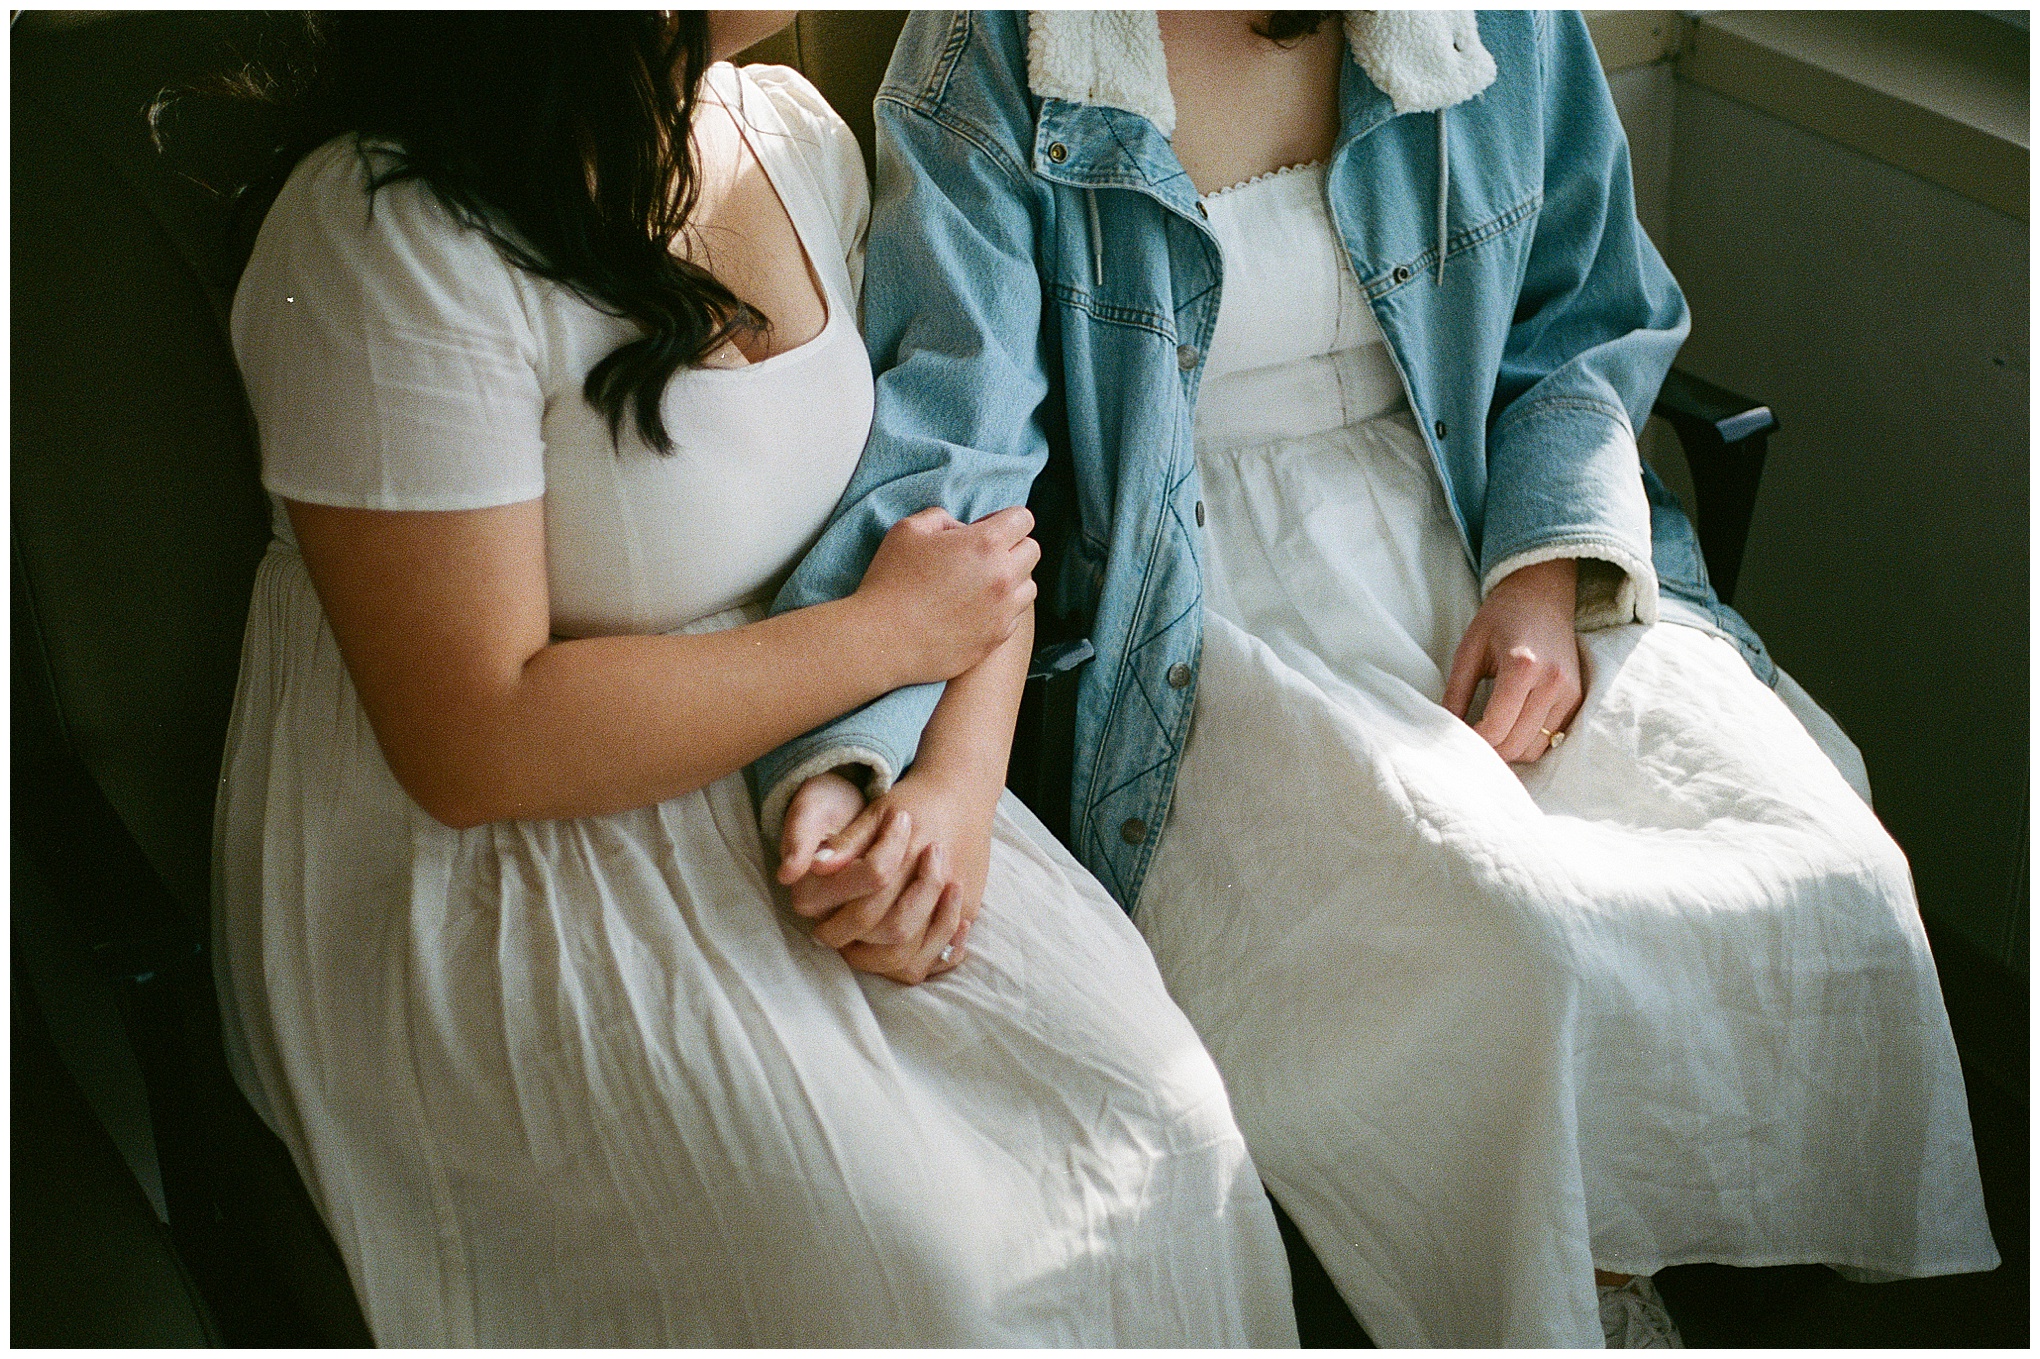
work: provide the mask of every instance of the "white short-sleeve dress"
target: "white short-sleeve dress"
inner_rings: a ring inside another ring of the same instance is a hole
[[[1600,1345],[1593,1268],[1648,1274],[1668,1265],[1827,1263],[1895,1277],[1984,1270],[1997,1264],[1977,1177],[1961,1074],[1903,856],[1841,771],[1862,768],[1845,736],[1793,686],[1766,689],[1727,641],[1673,623],[1583,632],[1588,691],[1566,743],[1517,769],[1439,704],[1455,647],[1480,604],[1479,586],[1381,333],[1330,226],[1322,165],[1281,172],[1204,200],[1225,264],[1225,291],[1199,397],[1195,442],[1205,504],[1206,629],[1197,700],[1170,815],[1135,915],[1175,996],[1211,1045],[1262,1173],[1376,1341],[1385,1345]]]
[[[621,815],[449,829],[419,810],[388,771],[280,511],[251,608],[217,821],[217,969],[230,1055],[240,1085],[289,1147],[346,1260],[376,1340],[399,1345],[1203,1345],[1295,1343],[1286,1266],[1265,1197],[1213,1066],[1123,913],[1013,799],[1000,806],[986,898],[965,966],[911,989],[852,971],[777,901],[742,776]],[[353,140],[332,142],[300,164],[269,216],[236,298],[233,328],[273,494],[321,504],[440,511],[544,499],[554,628],[561,636],[719,628],[753,620],[823,524],[861,451],[871,412],[871,373],[854,321],[866,188],[855,142],[811,87],[789,70],[712,71],[786,208],[823,286],[829,319],[816,340],[748,368],[681,371],[663,403],[676,452],[661,458],[626,435],[619,450],[580,392],[586,371],[633,332],[564,289],[519,272],[410,182],[368,196]]]

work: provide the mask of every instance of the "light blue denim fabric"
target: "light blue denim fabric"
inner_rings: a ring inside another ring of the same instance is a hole
[[[890,524],[932,504],[968,520],[1033,498],[1051,574],[1040,635],[1089,637],[1096,649],[1079,688],[1071,825],[1074,852],[1130,910],[1163,825],[1197,690],[1203,592],[1193,408],[1221,294],[1221,256],[1170,142],[1137,114],[1030,94],[1024,13],[916,13],[908,20],[876,103],[878,172],[864,293],[866,336],[878,375],[872,439],[829,528],[776,600],[782,610],[850,593]],[[1729,635],[1768,682],[1771,664],[1747,624],[1713,597],[1691,526],[1658,480],[1640,467],[1633,442],[1688,327],[1684,298],[1635,218],[1626,144],[1583,22],[1575,14],[1515,10],[1478,16],[1498,76],[1482,94],[1440,113],[1399,114],[1348,54],[1341,83],[1342,124],[1327,177],[1333,215],[1404,380],[1478,576],[1526,552],[1601,558],[1628,570],[1644,621],[1664,615]],[[798,779],[843,759],[869,763],[881,788],[909,765],[941,686],[900,690],[790,743],[752,768],[769,835]],[[1442,277],[1437,207],[1440,144],[1449,145],[1450,179]]]

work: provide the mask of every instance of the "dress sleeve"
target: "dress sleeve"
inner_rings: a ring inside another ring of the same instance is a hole
[[[866,243],[871,207],[870,190],[861,149],[848,125],[806,77],[790,67],[758,65],[744,68],[744,73],[773,103],[783,122],[800,144],[802,158],[813,177],[835,225],[854,292],[861,298]]]
[[[279,496],[323,505],[394,510],[460,510],[526,501],[544,493],[542,422],[544,404],[535,337],[509,265],[482,234],[459,224],[414,180],[392,184],[370,198],[362,157],[350,137],[326,145],[299,165],[265,220],[232,307],[232,342],[259,431],[264,486]]]

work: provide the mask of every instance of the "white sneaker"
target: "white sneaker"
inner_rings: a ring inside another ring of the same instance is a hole
[[[1638,1275],[1622,1285],[1598,1285],[1597,1290],[1605,1343],[1608,1348],[1685,1348],[1682,1337],[1649,1277]]]

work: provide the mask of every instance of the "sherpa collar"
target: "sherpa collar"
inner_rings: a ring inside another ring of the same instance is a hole
[[[1028,71],[1030,88],[1039,96],[1123,109],[1148,119],[1165,138],[1173,134],[1175,110],[1155,11],[1054,10],[1029,13]],[[1344,28],[1354,58],[1399,113],[1437,111],[1476,96],[1495,79],[1496,65],[1480,40],[1473,11],[1345,11]]]

